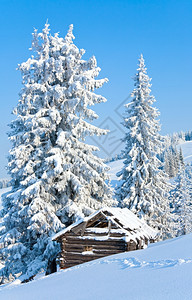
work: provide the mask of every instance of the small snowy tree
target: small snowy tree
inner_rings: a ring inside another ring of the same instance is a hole
[[[181,147],[180,147],[178,155],[179,165],[181,165],[181,167],[184,167],[185,163],[184,164],[184,159]]]
[[[107,101],[104,97],[94,93],[94,89],[101,87],[108,79],[95,79],[100,71],[94,57],[87,61],[82,59],[85,50],[79,50],[73,43],[72,24],[64,40],[56,34],[52,37],[47,23],[42,33],[34,32],[33,37],[32,49],[35,55],[19,66],[23,79],[23,87],[18,105],[14,112],[17,117],[11,124],[11,131],[9,135],[13,145],[9,157],[9,171],[12,178],[12,191],[4,197],[3,202],[4,233],[1,237],[1,254],[6,260],[5,266],[1,271],[1,275],[5,278],[20,276],[20,280],[26,280],[32,277],[40,270],[46,270],[48,260],[54,259],[59,249],[51,241],[51,236],[63,227],[103,206],[111,206],[114,202],[112,198],[112,190],[106,181],[108,177],[106,173],[107,167],[94,153],[99,148],[85,143],[85,137],[92,135],[104,135],[107,131],[91,125],[91,121],[98,117],[94,111],[90,109],[91,105]]]
[[[125,105],[126,107],[126,111],[124,121],[124,125],[127,131],[124,138],[124,142],[126,143],[124,154],[125,159],[123,169],[117,174],[121,182],[116,192],[119,200],[119,205],[122,207],[127,207],[134,212],[137,216],[146,220],[148,224],[161,231],[161,237],[169,236],[170,222],[169,205],[167,196],[167,192],[169,189],[164,172],[160,169],[161,163],[157,157],[157,154],[161,153],[162,140],[159,134],[160,127],[157,118],[159,114],[156,108],[152,106],[155,100],[153,96],[150,95],[150,80],[146,72],[143,56],[140,56],[138,71],[134,79],[135,83],[135,88],[132,94],[132,102]]]

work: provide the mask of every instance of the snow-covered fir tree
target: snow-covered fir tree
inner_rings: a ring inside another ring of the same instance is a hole
[[[192,206],[192,163],[187,163],[185,166],[185,171],[186,185],[188,193],[190,198],[191,204]]]
[[[178,153],[175,148],[174,150],[171,146],[171,148],[167,149],[165,153],[164,169],[165,171],[169,177],[170,178],[175,177],[177,175],[179,163],[178,159]]]
[[[179,166],[184,167],[185,163],[184,165],[184,159],[182,149],[180,146],[179,153],[178,154]]]
[[[182,150],[180,146],[179,153],[176,146],[176,145],[172,144],[169,148],[165,149],[164,158],[164,170],[169,177],[170,178],[172,178],[176,176],[179,171],[180,166],[184,167],[184,160]]]
[[[190,194],[190,190],[191,180],[186,174],[184,166],[180,166],[178,174],[176,178],[175,179],[175,188],[170,192],[170,196],[172,212],[175,221],[174,228],[175,233],[173,234],[176,236],[184,235],[188,233],[192,232],[192,200]]]
[[[54,259],[58,249],[51,241],[51,236],[63,227],[103,206],[110,206],[114,204],[112,197],[112,189],[108,183],[107,168],[101,159],[94,154],[98,147],[86,144],[85,140],[86,136],[107,134],[107,131],[94,126],[90,122],[99,116],[89,107],[107,100],[104,97],[95,93],[94,90],[101,87],[108,79],[96,79],[100,71],[94,56],[86,62],[82,57],[84,50],[79,50],[73,43],[72,24],[65,38],[61,38],[56,34],[51,36],[48,23],[41,33],[34,32],[33,37],[32,48],[34,55],[19,66],[23,79],[23,84],[18,105],[14,112],[16,118],[11,124],[11,131],[9,135],[12,145],[9,158],[9,172],[12,178],[13,190],[4,197],[2,214],[4,227],[1,237],[1,254],[5,260],[5,266],[0,272],[3,278],[13,279],[19,276],[20,280],[26,280],[35,275],[38,271],[46,269],[48,261]]]
[[[125,105],[126,109],[124,120],[124,124],[126,131],[124,139],[125,144],[124,157],[125,157],[123,169],[117,174],[120,180],[120,184],[116,191],[119,201],[119,205],[122,207],[127,207],[141,218],[144,218],[148,224],[157,229],[161,232],[161,238],[169,237],[171,217],[169,211],[168,193],[169,187],[165,173],[160,169],[161,163],[157,156],[161,152],[162,140],[159,133],[160,127],[157,118],[159,114],[158,110],[152,106],[156,99],[149,93],[151,92],[150,87],[151,87],[150,80],[147,74],[143,56],[141,55],[136,75],[134,79],[135,84],[135,88],[132,93],[132,101]]]

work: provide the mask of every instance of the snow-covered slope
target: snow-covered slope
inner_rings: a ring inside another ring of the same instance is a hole
[[[123,160],[116,160],[118,161],[114,161],[107,164],[110,168],[109,173],[108,173],[110,177],[111,181],[111,186],[115,188],[115,186],[119,184],[118,177],[116,176],[117,172],[118,172],[122,169],[124,164],[123,165]]]
[[[123,160],[116,160],[118,161],[114,161],[107,164],[110,168],[109,174],[111,179],[111,183],[114,188],[117,183],[118,185],[118,178],[116,175],[116,173],[120,171],[122,169],[123,165]],[[183,155],[185,163],[192,163],[192,141],[187,141],[185,142],[179,143],[177,147],[179,151],[180,147],[182,150]]]
[[[180,146],[181,147],[184,158],[185,163],[191,163],[192,161],[192,141],[187,141],[182,143],[181,143],[177,146],[179,150]]]
[[[66,270],[60,271],[47,277],[43,277],[27,284],[0,287],[0,299],[19,300],[25,299],[30,300],[38,299],[45,300],[58,300],[62,299],[73,300],[97,300],[101,299],[110,300],[142,300],[159,299],[168,300],[192,299],[192,286],[191,282],[192,266],[192,234],[164,242],[157,243],[144,250],[140,250],[111,256],[80,265]]]

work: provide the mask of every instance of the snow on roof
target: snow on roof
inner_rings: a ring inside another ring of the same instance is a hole
[[[130,230],[143,236],[150,238],[154,238],[157,234],[157,232],[146,224],[143,220],[139,219],[136,215],[126,208],[120,209],[122,208],[113,208],[105,207],[95,212],[89,216],[76,222],[64,229],[59,232],[55,235],[53,236],[52,240],[54,240],[68,232],[80,224],[84,222],[87,222],[97,215],[97,214],[102,213],[106,216],[106,219],[110,219],[113,222],[117,223],[118,226],[124,231],[126,236],[127,231],[129,230],[128,234],[130,237]],[[107,212],[111,215],[107,215],[106,213]]]
[[[137,230],[140,229],[139,232],[140,230],[143,234],[145,233],[148,237],[152,238],[156,236],[157,234],[157,232],[146,224],[146,222],[140,219],[133,213],[127,208],[122,208],[124,209],[118,208],[107,208],[106,210],[112,213],[114,217],[110,217],[113,219],[115,219],[117,218],[119,222],[124,226],[121,226],[125,229]]]

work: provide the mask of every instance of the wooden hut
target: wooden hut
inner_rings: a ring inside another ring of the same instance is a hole
[[[145,223],[138,218],[131,211],[126,208],[122,209],[118,208],[103,208],[80,221],[73,224],[61,231],[53,237],[53,240],[59,242],[61,245],[61,251],[58,258],[59,264],[61,269],[65,269],[76,265],[96,259],[110,255],[144,248],[147,247],[149,241],[155,238],[156,232]]]

